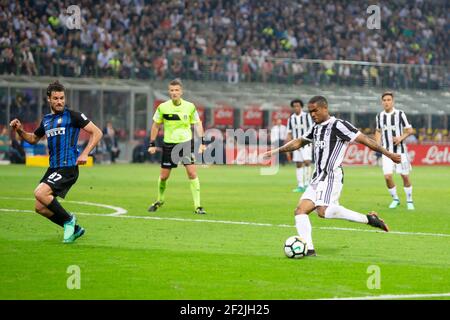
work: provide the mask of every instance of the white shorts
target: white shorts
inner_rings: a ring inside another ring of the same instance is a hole
[[[382,162],[383,172],[385,175],[388,174],[393,174],[394,169],[396,173],[403,175],[408,175],[411,170],[411,165],[409,160],[407,154],[401,154],[401,162],[398,164],[395,163],[389,158],[384,155],[382,155]]]
[[[298,149],[293,151],[293,162],[298,162],[311,161],[312,159],[312,149],[310,144]]]
[[[317,183],[311,184],[307,187],[301,198],[301,200],[307,199],[312,201],[316,206],[322,206],[339,205],[339,198],[343,187],[342,178],[342,168],[336,168],[332,176],[328,175],[326,179]]]

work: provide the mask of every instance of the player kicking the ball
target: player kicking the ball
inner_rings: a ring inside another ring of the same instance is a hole
[[[296,150],[312,142],[315,164],[315,170],[310,184],[303,194],[295,211],[295,222],[298,233],[307,243],[308,251],[307,256],[316,256],[312,238],[312,229],[308,214],[315,210],[321,218],[334,219],[342,219],[365,224],[388,231],[388,226],[378,216],[376,212],[371,212],[367,215],[356,212],[339,205],[339,199],[343,184],[343,170],[341,165],[348,143],[355,141],[381,153],[396,163],[400,162],[400,155],[391,153],[363,134],[348,122],[329,115],[327,100],[322,96],[315,96],[308,102],[308,108],[315,124],[304,136],[293,140],[278,148],[265,153],[264,157],[269,158],[276,153]]]

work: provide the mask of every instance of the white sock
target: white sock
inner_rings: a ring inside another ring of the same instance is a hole
[[[310,217],[306,214],[298,214],[300,215],[295,215],[295,223],[298,234],[301,237],[306,241],[308,250],[314,250],[314,248],[312,240],[312,227],[309,218]]]
[[[407,202],[411,202],[413,201],[412,196],[412,186],[408,187],[404,187],[405,195],[406,193],[406,198]]]
[[[304,187],[304,169],[302,166],[301,168],[297,168],[296,171],[297,179],[299,188],[300,187]]]
[[[338,205],[330,205],[325,211],[325,218],[330,219],[342,219],[355,222],[367,224],[368,222],[367,216],[363,214],[347,209],[342,206]]]
[[[394,200],[399,200],[396,189],[396,186],[392,187],[394,188],[388,189],[388,190],[390,194]]]

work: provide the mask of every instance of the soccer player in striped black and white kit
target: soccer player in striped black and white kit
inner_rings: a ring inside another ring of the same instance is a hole
[[[54,223],[64,228],[64,243],[71,243],[84,234],[85,230],[77,224],[75,215],[68,213],[57,200],[57,196],[64,198],[73,184],[78,180],[78,164],[86,164],[89,154],[102,137],[102,131],[82,113],[66,109],[64,86],[57,81],[50,84],[47,89],[47,98],[52,112],[44,116],[39,127],[33,132],[25,132],[19,119],[12,120],[10,125],[19,135],[23,139],[31,144],[36,144],[42,137],[46,136],[48,144],[50,166],[34,191],[35,199],[35,211],[47,218]],[[84,129],[90,135],[89,142],[80,155],[77,145],[80,129]]]
[[[287,141],[299,138],[308,132],[313,125],[312,119],[309,113],[302,111],[304,105],[302,100],[296,99],[291,101],[290,105],[293,110],[293,112],[288,120],[287,127]],[[304,147],[293,151],[293,160],[296,164],[297,187],[292,192],[304,192],[306,187],[309,183],[311,178],[312,170],[311,162],[312,158],[312,150],[310,145],[305,145]]]
[[[295,210],[295,222],[298,233],[306,242],[308,247],[308,256],[316,256],[312,239],[312,229],[308,214],[315,210],[320,217],[330,219],[342,219],[367,224],[388,231],[388,227],[375,211],[366,215],[347,209],[339,204],[339,199],[343,184],[343,170],[341,165],[348,144],[353,141],[364,144],[373,150],[380,152],[396,163],[400,163],[400,155],[390,152],[359,131],[349,122],[338,119],[329,115],[327,100],[322,96],[315,96],[308,102],[308,109],[315,123],[309,132],[303,136],[293,140],[281,147],[267,152],[263,157],[267,158],[278,152],[289,152],[300,148],[312,142],[314,152],[315,170],[310,184],[301,198]]]
[[[394,164],[389,158],[382,156],[382,161],[383,171],[387,187],[393,199],[392,203],[388,207],[392,209],[400,205],[400,202],[397,193],[395,184],[393,180],[393,170],[400,174],[403,180],[404,189],[406,196],[408,210],[414,210],[414,206],[412,196],[412,185],[409,177],[409,173],[411,168],[406,145],[403,140],[413,133],[412,127],[408,121],[405,112],[394,108],[394,98],[393,93],[388,91],[382,94],[382,103],[384,110],[376,116],[376,125],[375,140],[389,151],[401,155],[401,164]]]

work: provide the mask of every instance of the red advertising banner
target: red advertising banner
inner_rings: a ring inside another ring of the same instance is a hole
[[[204,107],[200,105],[196,105],[196,109],[200,119],[203,124],[204,124],[205,116],[205,107]]]
[[[154,110],[155,112],[157,108],[162,102],[163,104],[164,100],[155,99],[154,101],[153,108],[154,106]]]
[[[232,107],[228,106],[221,106],[219,107],[214,109],[213,113],[214,125],[233,126],[234,124],[234,110]]]
[[[450,145],[439,145],[408,145],[408,155],[412,165],[414,166],[429,165],[450,165]],[[376,153],[364,145],[358,144],[350,144],[347,148],[343,163],[345,165],[376,165]]]
[[[271,161],[270,159],[266,160],[262,159],[260,155],[269,150],[266,146],[266,148],[255,146],[238,146],[240,147],[235,146],[234,148],[230,147],[226,148],[226,164],[249,165],[270,165]]]
[[[249,126],[262,127],[263,123],[263,111],[262,111],[260,106],[252,106],[245,108],[243,112],[243,126]]]
[[[438,165],[450,165],[450,144],[446,144],[436,145],[408,145],[408,152],[409,158],[413,166]],[[270,163],[270,161],[263,161],[257,156],[260,154],[268,150],[260,148],[259,151],[257,146],[246,146],[239,148],[235,147],[226,149],[226,164],[262,164],[266,165]],[[375,152],[363,145],[359,144],[350,144],[347,149],[344,157],[343,166],[360,165],[376,165],[377,161]]]
[[[282,119],[282,123],[283,125],[287,125],[287,122],[289,117],[292,113],[292,112],[291,108],[287,107],[283,107],[276,110],[272,111],[271,117],[272,125],[275,125],[277,119],[280,118]]]

